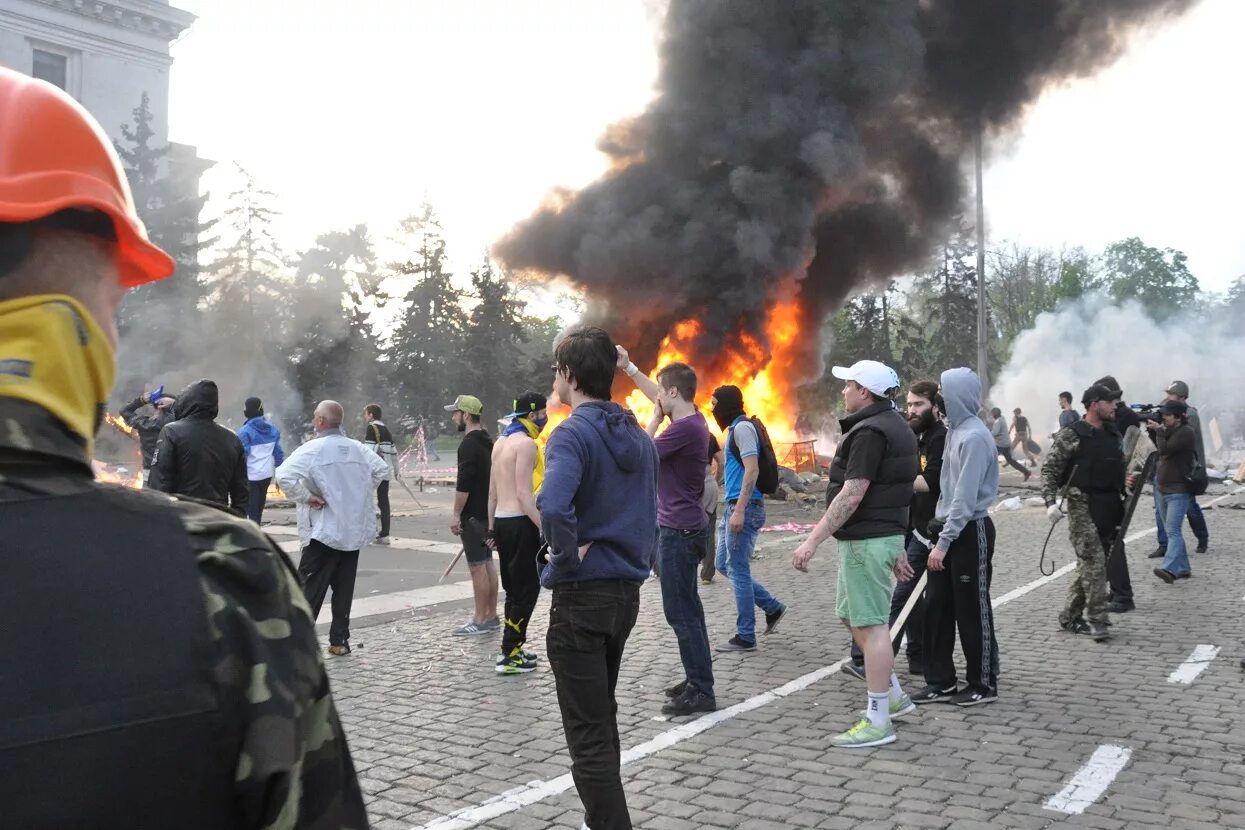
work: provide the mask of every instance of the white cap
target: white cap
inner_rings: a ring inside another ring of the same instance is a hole
[[[878,361],[866,360],[861,360],[849,367],[833,366],[832,371],[833,377],[843,380],[850,380],[880,396],[884,396],[891,390],[900,387],[900,382],[897,374],[893,369]]]

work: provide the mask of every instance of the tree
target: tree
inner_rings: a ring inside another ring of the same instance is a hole
[[[975,252],[968,229],[961,227],[944,245],[940,263],[932,270],[916,278],[908,299],[913,314],[922,321],[920,329],[924,336],[925,348],[915,352],[909,345],[907,352],[915,359],[912,376],[938,377],[944,369],[961,366],[977,367],[977,304]]]
[[[149,318],[187,319],[193,316],[201,298],[199,255],[201,248],[211,246],[216,240],[204,238],[216,221],[201,221],[201,214],[208,197],[198,194],[196,172],[168,165],[169,145],[153,146],[155,133],[151,126],[154,117],[148,94],[143,92],[139,105],[133,111],[133,123],[121,125],[123,141],[116,144],[139,214],[152,241],[174,259],[177,269],[173,278],[142,286],[127,294],[118,316],[119,330],[125,335]],[[166,361],[178,362],[185,356],[175,353],[164,356]]]
[[[384,387],[378,362],[379,351],[370,321],[380,281],[379,269],[366,225],[357,225],[346,230],[329,232],[316,237],[315,246],[298,255],[292,292],[294,333],[289,340],[294,368],[294,384],[305,402],[333,399],[343,403],[349,412],[361,410],[367,402],[384,399]]]
[[[414,252],[414,256],[392,266],[410,285],[402,299],[405,312],[387,350],[391,398],[397,401],[409,423],[428,421],[439,423],[444,420],[444,400],[453,395],[461,374],[463,337],[467,322],[460,303],[461,298],[446,267],[446,248],[440,225],[430,205],[424,205],[419,212],[408,217],[399,225],[400,241]]]
[[[480,268],[471,274],[472,283],[478,302],[468,318],[461,354],[469,389],[485,403],[486,412],[498,416],[509,414],[508,404],[522,389],[516,386],[522,375],[523,355],[520,348],[526,338],[522,323],[523,304],[515,299],[512,285],[497,271],[486,257]]]
[[[1191,307],[1198,298],[1198,280],[1188,271],[1186,254],[1170,248],[1161,250],[1146,245],[1136,236],[1110,244],[1102,256],[1102,272],[1097,285],[1118,301],[1133,299],[1139,302],[1154,319],[1161,321]]]

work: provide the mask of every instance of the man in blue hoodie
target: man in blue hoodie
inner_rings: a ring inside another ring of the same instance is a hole
[[[269,487],[276,467],[284,462],[284,454],[280,444],[280,429],[265,416],[261,399],[257,397],[246,398],[244,406],[245,423],[238,433],[246,456],[249,492],[247,515],[249,519],[258,524],[261,520]]]
[[[640,587],[652,570],[657,538],[657,450],[631,413],[609,400],[617,361],[616,347],[607,333],[596,327],[577,327],[567,332],[554,347],[554,389],[559,399],[572,407],[572,414],[550,434],[546,445],[544,482],[537,501],[550,558],[541,575],[541,583],[553,593],[546,644],[572,763],[572,775],[586,812],[586,825],[593,830],[629,830],[632,826],[621,781],[620,739],[617,724],[615,691],[623,650],[638,616]]]
[[[995,442],[990,429],[980,417],[982,389],[979,377],[969,368],[955,368],[942,373],[941,384],[947,411],[948,430],[940,482],[940,495],[930,529],[937,537],[929,556],[924,643],[926,687],[911,697],[915,704],[949,702],[963,707],[997,701],[998,649],[990,596],[995,529],[987,511],[997,497],[999,477]],[[958,686],[954,658],[956,629],[965,658],[967,685],[962,691]]]

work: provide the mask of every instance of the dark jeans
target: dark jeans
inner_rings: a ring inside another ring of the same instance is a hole
[[[380,483],[377,489],[377,501],[380,514],[380,527],[378,537],[389,537],[391,512],[389,498],[389,488],[390,482],[387,480]]]
[[[697,568],[705,552],[705,530],[682,530],[660,526],[658,540],[658,555],[660,563],[660,580],[664,614],[677,639],[681,659],[688,685],[711,697],[714,696],[712,661],[704,611],[697,589]]]
[[[509,655],[514,648],[521,648],[527,640],[528,623],[537,603],[540,590],[539,573],[536,560],[540,549],[540,532],[527,516],[495,518],[495,540],[498,552],[500,579],[505,592],[504,621],[501,646],[503,654]]]
[[[909,564],[915,570],[912,579],[896,583],[892,597],[889,616],[889,625],[893,626],[911,595],[922,575],[926,570],[929,551],[923,543],[913,537],[908,540],[905,553]],[[898,654],[902,634],[906,631],[908,638],[906,652],[909,660],[920,662],[923,658],[923,648],[925,601],[923,597],[918,599],[902,630],[892,633],[894,653]],[[864,665],[864,656],[859,645],[852,641],[851,652],[852,661],[858,665]]]
[[[249,519],[258,524],[261,520],[263,511],[266,504],[267,492],[272,480],[271,477],[257,481],[249,481],[249,494],[247,515]]]
[[[716,508],[713,512],[707,513],[708,521],[705,537],[705,554],[702,560],[700,571],[700,579],[707,581],[711,581],[716,572],[715,562],[716,552],[717,524],[717,513]]]
[[[572,776],[585,810],[585,823],[593,830],[632,830],[621,778],[621,748],[617,722],[616,687],[623,651],[638,616],[640,585],[619,580],[596,580],[554,585],[546,650],[555,679],[557,695],[572,766]]]
[[[926,682],[944,689],[957,685],[954,651],[957,629],[966,665],[966,675],[969,685],[979,689],[996,687],[999,667],[998,648],[989,590],[995,539],[995,529],[990,517],[969,521],[949,549],[942,571],[930,571],[927,584],[924,646]]]
[[[1017,462],[1013,456],[1011,447],[996,447],[997,453],[1002,456],[1007,463],[1013,468],[1018,470],[1027,476],[1031,473],[1027,468]]]
[[[1134,603],[1134,596],[1126,556],[1125,546],[1121,543],[1120,550],[1112,557],[1108,539],[1106,570],[1109,592],[1109,600],[1116,601],[1129,605]]]
[[[298,569],[304,584],[304,592],[311,608],[313,620],[317,618],[328,590],[332,588],[331,608],[332,618],[329,634],[330,645],[347,645],[349,640],[349,622],[360,551],[338,551],[314,539],[303,549]]]

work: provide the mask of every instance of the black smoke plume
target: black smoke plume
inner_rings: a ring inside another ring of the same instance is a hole
[[[647,360],[675,321],[697,317],[705,326],[696,350],[702,367],[713,371],[714,358],[743,331],[764,342],[765,309],[785,291],[797,292],[810,377],[820,370],[818,325],[855,287],[918,268],[943,238],[952,218],[964,209],[966,170],[978,124],[995,135],[1015,125],[1027,106],[1051,83],[1091,73],[1117,58],[1136,28],[1182,13],[1194,0],[670,0],[664,26],[657,94],[645,113],[608,129],[599,146],[612,160],[611,171],[579,192],[554,194],[557,204],[539,210],[498,243],[494,252],[511,267],[568,277],[588,293],[591,317],[617,332]]]

